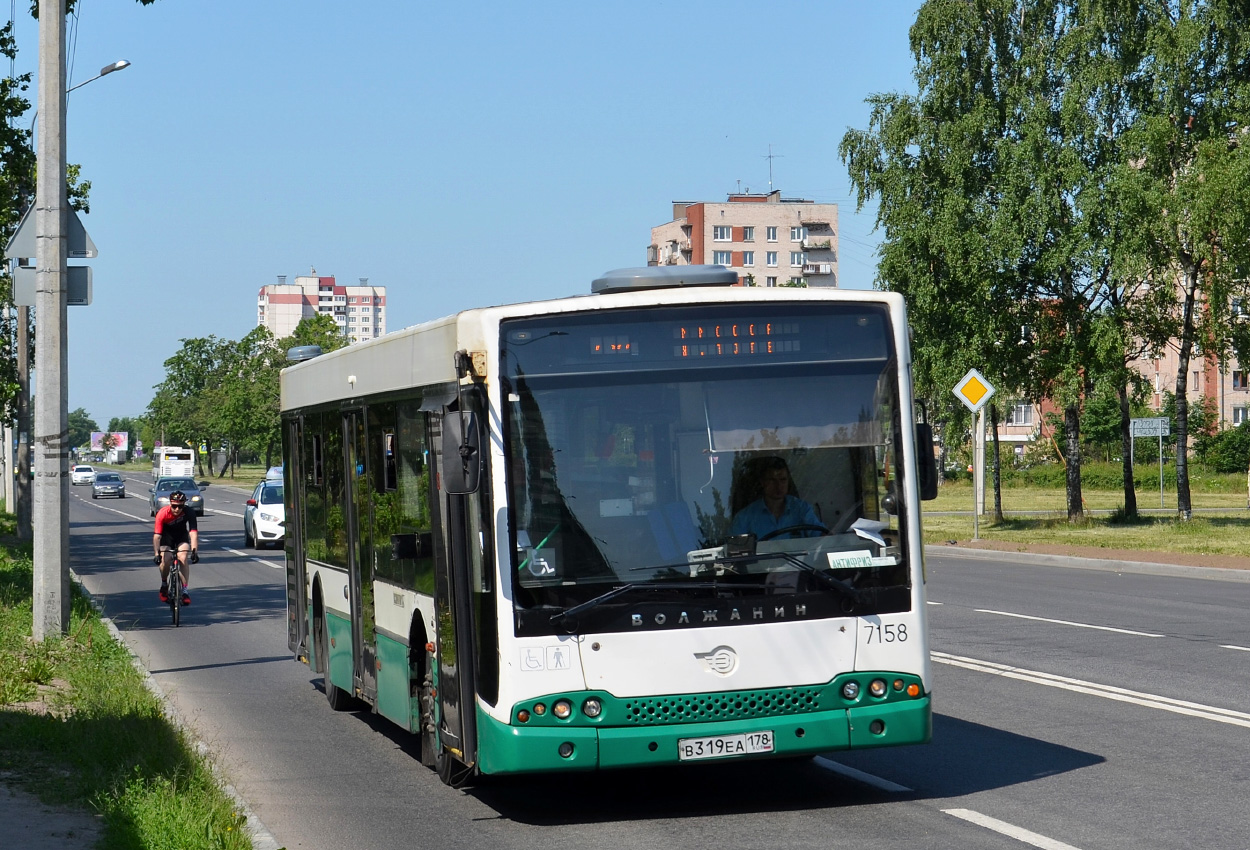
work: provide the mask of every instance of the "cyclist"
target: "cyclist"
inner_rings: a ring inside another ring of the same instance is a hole
[[[184,586],[189,585],[189,563],[198,562],[198,532],[195,514],[186,509],[186,494],[179,490],[172,493],[168,504],[156,514],[153,540],[154,562],[160,568],[161,582],[159,594],[162,603],[168,603],[168,574],[175,550],[180,563],[184,591],[181,598],[181,605],[191,605],[191,599]]]

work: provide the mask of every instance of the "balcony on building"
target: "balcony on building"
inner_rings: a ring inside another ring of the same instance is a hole
[[[822,250],[832,250],[833,246],[832,237],[813,237],[809,234],[803,241],[803,247],[805,251]]]
[[[803,273],[806,275],[828,275],[832,274],[832,263],[807,263],[803,265]]]

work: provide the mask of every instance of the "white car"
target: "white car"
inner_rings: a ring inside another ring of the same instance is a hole
[[[285,523],[284,490],[282,481],[266,480],[257,485],[251,497],[247,500],[243,519],[245,546],[261,549],[268,545],[281,546],[285,538]]]
[[[94,483],[95,479],[95,471],[92,466],[79,464],[75,465],[71,468],[71,485],[90,485]]]

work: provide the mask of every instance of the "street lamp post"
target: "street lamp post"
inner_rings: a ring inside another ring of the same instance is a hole
[[[33,636],[37,642],[67,631],[70,612],[68,553],[69,533],[67,325],[67,256],[66,223],[68,207],[66,172],[65,0],[39,0],[39,58],[36,223],[37,260],[35,305],[40,319],[36,328],[36,372],[40,383],[34,406],[34,485],[32,519],[33,541]],[[100,77],[129,65],[119,62],[102,69]]]
[[[65,135],[65,0],[39,0],[40,53],[39,58],[36,224],[37,243],[36,308],[40,319],[36,328],[36,370],[40,385],[35,400],[34,432],[33,565],[33,637],[37,641],[63,633],[68,627],[70,603],[68,564],[68,471],[66,446],[68,431],[66,312],[67,247],[65,217],[67,205]]]

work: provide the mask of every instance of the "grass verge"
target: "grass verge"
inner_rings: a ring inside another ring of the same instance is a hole
[[[220,785],[207,762],[195,752],[192,741],[168,722],[156,697],[145,686],[126,648],[113,639],[84,596],[74,587],[69,634],[36,644],[31,641],[33,570],[29,545],[15,541],[12,517],[0,516],[0,773],[48,802],[94,810],[103,817],[102,850],[252,850],[244,818]]]
[[[1193,492],[1194,509],[1204,511],[1183,522],[1175,513],[1175,496],[1172,492],[1165,512],[1158,512],[1159,498],[1138,493],[1139,517],[1134,521],[1124,518],[1122,492],[1092,491],[1084,493],[1086,510],[1104,513],[1087,513],[1081,522],[1068,522],[1064,492],[1027,487],[1002,489],[1004,522],[993,523],[990,512],[980,518],[979,536],[985,540],[1025,544],[1041,544],[1250,558],[1250,515],[1244,493]],[[969,483],[961,482],[944,486],[937,500],[924,503],[923,527],[925,543],[967,542],[973,536],[972,493]],[[987,510],[991,508],[992,494],[987,493]]]

